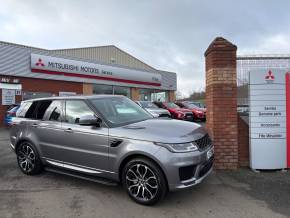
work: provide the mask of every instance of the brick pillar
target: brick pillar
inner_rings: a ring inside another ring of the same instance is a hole
[[[136,101],[140,100],[139,89],[137,88],[131,88],[131,99],[135,101]]]
[[[221,37],[217,37],[209,46],[205,53],[206,69],[206,94],[207,116],[207,121],[206,126],[214,142],[215,150],[215,165],[216,169],[236,169],[238,166],[238,125],[237,102],[237,85],[236,62],[236,53],[237,47],[228,41]]]
[[[83,84],[83,95],[92,95],[93,93],[93,85],[92,84],[84,83]]]
[[[168,92],[168,98],[169,102],[174,102],[176,99],[175,91],[171,91],[173,90],[169,91]]]

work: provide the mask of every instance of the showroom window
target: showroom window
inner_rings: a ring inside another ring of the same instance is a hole
[[[131,97],[130,88],[128,87],[114,86],[113,93],[115,95],[123,95],[128,97],[129,98]]]
[[[113,86],[108,85],[104,85],[94,84],[93,87],[93,94],[113,94]]]
[[[140,89],[139,92],[140,96],[140,100],[143,101],[162,101],[160,102],[168,101],[168,91],[164,91],[149,89]]]
[[[116,86],[104,85],[94,84],[93,87],[93,94],[107,94],[122,95],[126,96],[130,98],[131,97],[130,88],[128,87]]]

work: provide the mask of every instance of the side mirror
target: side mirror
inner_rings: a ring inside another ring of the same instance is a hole
[[[81,116],[79,119],[79,125],[88,126],[95,126],[100,127],[100,126],[102,122],[102,120],[98,117],[96,117],[92,115],[87,115],[85,116]]]

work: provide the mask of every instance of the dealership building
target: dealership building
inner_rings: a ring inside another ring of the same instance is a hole
[[[175,92],[177,88],[177,84],[176,73],[156,69],[143,62],[113,45],[105,46],[50,50],[9,43],[0,41],[0,92],[1,90],[0,122],[3,123],[3,117],[9,105],[33,98],[52,96],[85,95],[102,94],[126,95],[133,100],[164,101],[171,101],[175,100]]]

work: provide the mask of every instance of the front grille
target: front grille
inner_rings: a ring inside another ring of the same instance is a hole
[[[179,170],[179,176],[181,181],[187,180],[192,178],[193,177],[194,177],[196,169],[196,166],[194,165],[188,165],[190,166],[180,167]]]
[[[211,157],[200,169],[199,174],[199,178],[203,177],[208,171],[212,168],[214,160],[214,157]]]
[[[168,114],[159,114],[159,117],[170,117],[168,118],[172,117]]]
[[[193,142],[198,146],[199,150],[204,150],[209,147],[212,143],[212,142],[208,134],[206,134],[206,135],[199,139]]]
[[[194,118],[192,113],[186,113],[185,116],[185,120],[189,121],[193,121],[193,117]]]

